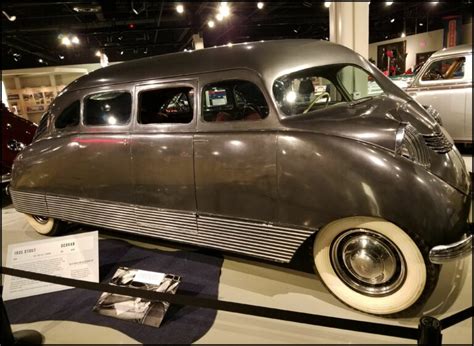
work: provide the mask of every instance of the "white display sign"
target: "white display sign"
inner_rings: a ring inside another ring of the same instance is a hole
[[[11,268],[62,277],[93,282],[99,282],[98,239],[98,231],[67,236],[51,238],[43,240],[12,244],[8,246],[6,266]],[[70,287],[6,275],[5,276],[3,291],[3,300],[9,300],[69,289],[74,287]]]

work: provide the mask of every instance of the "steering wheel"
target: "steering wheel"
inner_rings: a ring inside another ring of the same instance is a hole
[[[326,100],[325,108],[327,107],[330,99],[330,96],[328,92],[325,92],[321,94],[316,96],[311,102],[307,108],[303,111],[303,114],[305,114],[311,110],[312,108],[321,98],[326,97],[327,101]]]

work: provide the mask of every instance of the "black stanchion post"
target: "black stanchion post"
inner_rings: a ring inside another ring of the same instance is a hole
[[[1,300],[0,306],[1,314],[1,329],[0,344],[3,345],[13,345],[14,343],[14,339],[11,328],[6,311],[6,310],[3,303],[3,299],[1,296],[0,300]]]
[[[418,345],[441,345],[442,340],[441,327],[440,321],[435,318],[428,316],[424,316],[420,318],[419,327],[419,334]]]
[[[2,295],[0,296],[1,330],[0,345],[22,345],[20,344],[38,345],[42,344],[43,340],[42,334],[34,330],[23,330],[12,333],[11,327],[4,304]],[[3,292],[3,287],[0,285],[0,292]]]

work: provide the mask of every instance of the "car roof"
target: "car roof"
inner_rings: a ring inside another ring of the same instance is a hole
[[[444,48],[432,54],[431,57],[434,58],[450,55],[454,54],[465,53],[471,53],[472,55],[472,44],[463,44],[465,45],[461,45],[449,48]]]
[[[362,57],[346,47],[323,40],[299,39],[283,40],[252,42],[222,46],[186,52],[174,53],[139,59],[116,64],[96,70],[76,80],[66,87],[64,92],[107,85],[126,83],[133,81],[149,80],[213,72],[234,69],[247,69],[254,70],[266,79],[272,82],[276,78],[288,73],[306,68],[331,64],[344,63],[363,65],[368,64]]]

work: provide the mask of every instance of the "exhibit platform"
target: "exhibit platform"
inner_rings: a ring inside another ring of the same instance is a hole
[[[308,267],[297,260],[288,265],[281,265],[224,254],[218,286],[218,299],[223,300],[300,312],[394,325],[417,328],[421,315],[403,319],[390,319],[373,316],[358,312],[346,306],[330,294],[318,277]],[[271,319],[218,311],[212,326],[196,343],[379,343],[399,344],[411,341],[406,339],[308,325]],[[438,286],[424,308],[425,314],[435,317],[440,320],[472,306],[472,256],[462,260],[443,266]],[[111,327],[95,325],[91,323],[54,320],[12,325],[13,331],[32,329],[39,331],[45,336],[45,343],[140,343],[136,339]],[[12,205],[2,207],[2,264],[5,265],[6,251],[8,244],[43,239],[27,223],[23,215],[15,211]],[[125,234],[108,231],[100,231],[101,239],[121,239],[137,247],[149,249],[157,249],[162,252],[187,251],[196,251],[196,248],[188,247],[147,238],[131,238]],[[443,344],[463,343],[472,344],[472,317],[443,331]],[[71,232],[81,232],[91,230],[76,228]],[[191,323],[181,333],[196,327]],[[166,342],[173,342],[168,336]],[[443,302],[439,297],[447,297]]]

